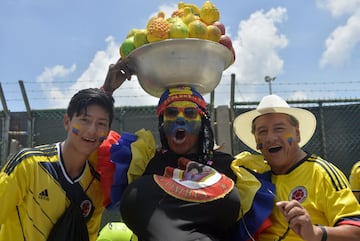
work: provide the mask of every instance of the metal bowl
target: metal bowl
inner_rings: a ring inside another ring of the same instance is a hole
[[[126,58],[127,64],[135,73],[142,88],[151,95],[159,98],[165,90],[171,87],[180,86],[190,86],[194,88],[202,94],[206,94],[212,92],[219,83],[221,79],[223,71],[233,63],[234,59],[234,55],[228,48],[221,44],[212,41],[188,38],[189,39],[169,39],[144,45],[132,51]]]

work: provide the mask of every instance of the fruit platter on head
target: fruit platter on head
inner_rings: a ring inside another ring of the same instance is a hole
[[[179,2],[178,7],[170,16],[165,16],[165,12],[161,11],[149,19],[146,25],[143,29],[131,29],[125,39],[120,45],[119,52],[122,60],[124,60],[138,78],[139,83],[144,90],[149,94],[156,97],[160,97],[164,91],[171,87],[180,86],[188,86],[196,89],[199,93],[204,94],[212,92],[219,83],[221,79],[223,71],[235,62],[235,52],[230,38],[226,33],[224,25],[220,20],[220,13],[214,4],[210,1],[205,1],[201,7],[191,3]]]

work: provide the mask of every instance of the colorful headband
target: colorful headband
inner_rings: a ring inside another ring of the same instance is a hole
[[[163,113],[163,112],[168,105],[176,101],[188,101],[192,102],[196,104],[204,111],[206,111],[206,103],[202,95],[193,88],[189,87],[173,87],[175,88],[170,88],[165,91],[160,98],[160,99],[158,103],[157,112],[158,116]]]

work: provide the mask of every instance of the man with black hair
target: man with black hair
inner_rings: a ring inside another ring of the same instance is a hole
[[[64,125],[67,135],[65,140],[51,144],[46,144],[32,148],[25,148],[12,157],[4,166],[0,173],[0,198],[2,207],[0,214],[0,240],[34,240],[38,241],[55,240],[84,240],[96,241],[104,207],[99,175],[95,170],[96,160],[91,159],[92,154],[97,152],[99,147],[107,137],[110,131],[114,110],[113,98],[101,90],[90,88],[81,90],[72,97],[64,117]]]

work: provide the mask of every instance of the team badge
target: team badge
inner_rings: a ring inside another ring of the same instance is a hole
[[[88,217],[92,209],[92,204],[90,200],[86,200],[82,201],[80,205],[81,211],[83,215],[84,218]]]
[[[290,200],[296,200],[301,203],[304,202],[307,196],[307,192],[306,188],[302,186],[299,186],[295,188],[290,192],[289,199]]]

